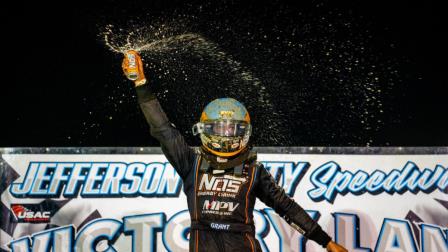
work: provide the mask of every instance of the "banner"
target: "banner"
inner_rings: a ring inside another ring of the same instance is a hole
[[[0,161],[1,192],[0,229],[0,251],[58,251],[120,251],[188,251],[189,226],[190,222],[186,198],[182,190],[182,180],[158,148],[82,148],[78,149],[3,149]],[[395,251],[448,252],[448,149],[350,148],[297,148],[271,147],[258,149],[258,159],[285,190],[299,204],[339,243],[351,251]],[[326,251],[313,241],[307,241],[271,209],[258,200],[255,208],[256,236],[264,251]]]

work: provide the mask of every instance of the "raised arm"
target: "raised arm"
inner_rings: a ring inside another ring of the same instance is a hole
[[[285,193],[284,189],[277,184],[269,172],[261,164],[258,166],[259,172],[259,178],[258,183],[256,186],[256,196],[268,206],[272,208],[290,224],[294,228],[307,238],[313,240],[329,251],[336,252],[346,252],[346,249],[331,241],[331,237],[324,231],[322,229],[317,222],[312,219],[301,206],[300,206]]]
[[[128,79],[133,80],[135,85],[139,104],[142,110],[147,122],[150,127],[150,134],[160,142],[163,152],[169,161],[183,179],[185,178],[192,167],[195,157],[194,150],[188,146],[180,132],[171,124],[163,110],[156,96],[152,93],[144,75],[142,60],[136,51],[129,51],[126,54],[122,64],[123,70]]]

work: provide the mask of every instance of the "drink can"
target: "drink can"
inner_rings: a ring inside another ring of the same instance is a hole
[[[137,58],[138,56],[136,52],[134,51],[128,51],[125,53],[125,57],[126,55],[128,61],[127,78],[134,81],[138,79],[139,78],[138,65]]]

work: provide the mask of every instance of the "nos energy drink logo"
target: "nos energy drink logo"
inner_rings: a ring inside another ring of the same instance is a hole
[[[11,209],[17,222],[22,223],[49,223],[51,218],[54,213],[50,209],[46,209],[40,204],[11,204]]]

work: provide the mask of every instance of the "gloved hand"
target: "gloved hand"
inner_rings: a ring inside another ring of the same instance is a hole
[[[330,241],[327,246],[326,248],[328,252],[348,252],[348,250],[336,243],[332,241]]]
[[[136,87],[139,86],[143,85],[146,83],[146,79],[144,73],[143,65],[142,60],[140,56],[137,51],[131,50],[128,51],[124,53],[124,58],[122,64],[122,68],[125,75],[128,79],[134,81]]]

